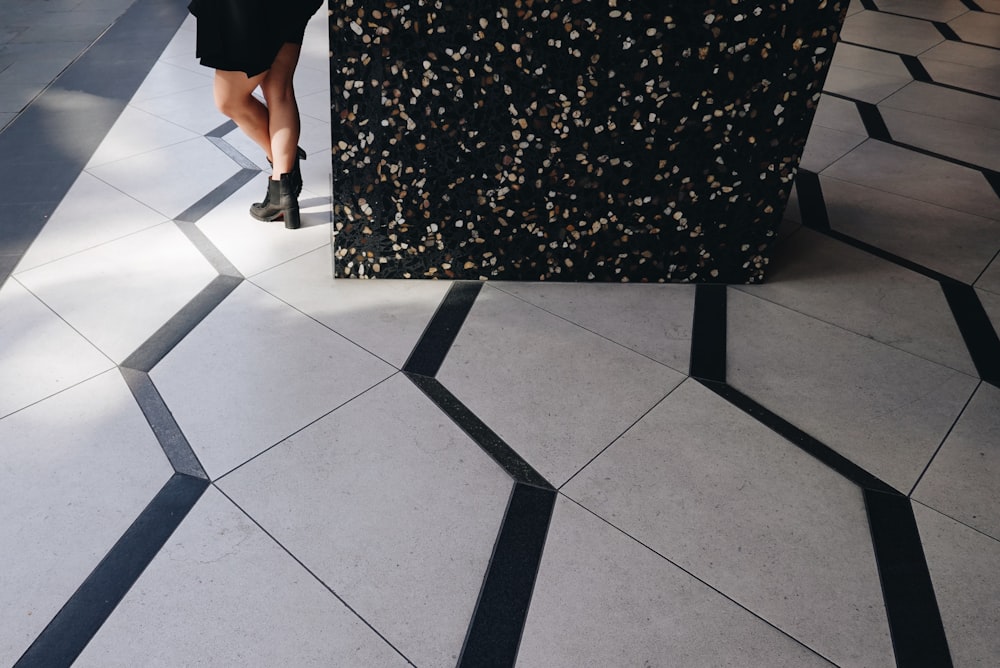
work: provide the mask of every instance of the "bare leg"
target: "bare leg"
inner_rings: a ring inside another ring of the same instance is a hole
[[[298,62],[301,46],[287,43],[282,46],[269,71],[265,73],[260,84],[267,106],[270,151],[269,156],[273,163],[272,179],[278,180],[282,174],[291,172],[294,165],[300,133],[300,118],[293,87],[293,75]]]
[[[266,72],[249,78],[242,72],[216,70],[214,85],[214,97],[217,106],[222,113],[236,122],[242,131],[264,150],[268,158],[272,160],[271,139],[269,128],[269,109],[251,94],[260,85],[267,75]]]

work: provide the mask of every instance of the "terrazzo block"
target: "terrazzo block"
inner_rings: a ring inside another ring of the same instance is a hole
[[[498,0],[473,4],[423,0],[408,3],[349,0],[339,4],[330,17],[335,276],[349,277],[672,282],[678,281],[761,282],[848,3],[726,2],[683,3]]]

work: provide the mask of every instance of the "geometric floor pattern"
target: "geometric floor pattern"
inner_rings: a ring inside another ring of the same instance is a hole
[[[212,106],[210,72],[194,62],[194,23],[167,0],[53,3],[41,10],[0,0],[11,27],[0,28],[0,150],[18,163],[0,178],[8,210],[0,221],[0,538],[3,549],[0,666],[992,666],[1000,655],[1000,183],[1000,4],[994,0],[855,1],[838,45],[767,282],[753,287],[331,280],[328,85],[325,14],[310,22],[296,84],[303,115],[304,222],[298,232],[248,219],[246,207],[263,193],[262,156]]]

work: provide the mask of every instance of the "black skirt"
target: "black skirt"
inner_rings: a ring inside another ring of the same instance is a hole
[[[193,0],[187,8],[197,19],[196,54],[202,65],[216,69],[243,72],[252,77],[269,69],[282,45],[289,42],[301,45],[306,24],[319,7],[323,4],[322,0]]]

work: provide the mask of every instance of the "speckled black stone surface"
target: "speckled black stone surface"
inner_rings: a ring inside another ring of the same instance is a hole
[[[668,2],[491,0],[482,2],[344,0],[335,4],[331,17],[335,276],[342,277],[440,277],[469,279],[758,282],[764,279],[769,251],[795,175],[847,2],[742,2],[738,1]]]

